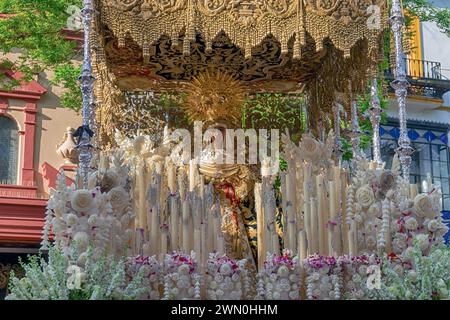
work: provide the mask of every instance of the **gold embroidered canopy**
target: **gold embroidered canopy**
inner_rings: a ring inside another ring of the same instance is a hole
[[[248,92],[308,92],[314,103],[324,105],[332,99],[335,91],[344,93],[351,79],[353,91],[362,93],[365,89],[367,75],[376,72],[381,52],[382,35],[387,24],[386,0],[100,0],[97,4],[98,16],[93,29],[97,31],[91,39],[97,81],[96,88],[97,101],[102,107],[120,104],[121,91],[183,91],[193,78],[209,69],[224,71],[244,83]]]

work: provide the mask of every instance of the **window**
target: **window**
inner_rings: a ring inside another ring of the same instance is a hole
[[[449,156],[447,136],[448,129],[436,127],[431,128],[425,124],[415,123],[415,125],[408,124],[408,135],[411,140],[411,145],[414,149],[410,171],[410,183],[418,184],[419,192],[425,192],[427,187],[427,174],[430,175],[434,184],[441,186],[442,194],[442,203],[444,211],[450,211],[450,193],[449,170]],[[397,144],[399,135],[399,129],[397,124],[392,123],[389,125],[381,126],[380,131],[382,160],[386,162],[386,167],[390,168]]]
[[[0,184],[17,184],[18,151],[19,139],[17,126],[14,120],[0,115]]]

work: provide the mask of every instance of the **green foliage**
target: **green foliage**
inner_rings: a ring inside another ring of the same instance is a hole
[[[51,82],[54,85],[62,86],[66,91],[61,95],[60,100],[62,105],[73,110],[78,112],[81,108],[82,104],[82,98],[80,92],[80,87],[77,79],[81,72],[81,67],[77,67],[69,63],[65,63],[67,64],[62,64],[55,67],[55,76]]]
[[[384,259],[381,270],[382,274],[381,289],[374,292],[374,298],[383,299],[410,300],[429,300],[450,299],[450,247],[445,245],[433,246],[429,254],[425,256],[415,242],[412,253],[412,270],[404,270],[399,268],[395,268],[395,263]]]
[[[435,22],[441,31],[445,33],[450,37],[450,10],[446,8],[438,8],[433,5],[429,0],[403,0],[403,4],[404,8],[408,9],[412,14],[418,16],[421,21],[428,21]]]
[[[23,81],[29,81],[44,70],[53,70],[58,73],[52,83],[59,85],[67,90],[61,101],[64,106],[75,110],[79,109],[80,95],[79,87],[75,85],[78,74],[73,71],[79,70],[69,62],[78,54],[75,42],[65,40],[61,30],[66,27],[69,15],[66,11],[71,4],[81,7],[82,0],[2,0],[0,4],[0,12],[12,15],[0,20],[0,53],[6,54],[20,50],[20,58],[12,61],[0,55],[0,68],[21,71],[24,75]],[[0,88],[10,90],[19,84],[15,81],[9,82],[1,81]]]
[[[70,278],[73,273],[69,272],[70,262],[68,258],[59,250],[55,247],[51,247],[48,253],[48,261],[41,255],[30,256],[28,263],[19,262],[25,273],[24,277],[19,279],[11,272],[9,286],[10,294],[5,298],[8,300],[87,300],[137,299],[146,293],[147,288],[140,285],[142,281],[142,272],[139,272],[130,282],[127,278],[124,260],[116,260],[110,257],[102,256],[95,260],[89,248],[85,268],[80,269],[81,273],[79,275],[81,280],[80,287],[67,285],[72,282]],[[76,280],[72,283],[76,284]]]

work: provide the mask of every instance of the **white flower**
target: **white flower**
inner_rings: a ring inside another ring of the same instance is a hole
[[[286,277],[288,276],[289,272],[288,268],[286,266],[282,265],[283,266],[280,266],[277,272],[280,277]]]
[[[79,251],[80,252],[82,252],[86,250],[88,246],[89,242],[89,237],[87,233],[82,231],[78,231],[74,236],[73,240],[74,240]]]
[[[227,263],[225,263],[220,266],[220,273],[225,276],[231,275],[229,274],[233,271],[232,270],[229,264]]]
[[[217,283],[221,283],[223,280],[223,276],[219,273],[217,274],[216,274],[214,278]]]
[[[216,292],[216,295],[220,297],[224,295],[224,292],[220,289],[219,288]]]
[[[408,249],[407,247],[403,253],[403,259],[406,261],[408,261],[412,259],[414,255],[414,248],[412,247],[408,247]]]
[[[289,298],[292,299],[298,299],[299,297],[299,292],[297,291],[290,291],[289,294]]]
[[[275,300],[279,300],[280,298],[280,293],[278,292],[274,292],[273,295],[273,299]]]
[[[426,194],[418,194],[414,199],[414,209],[416,213],[419,217],[426,217],[433,213],[432,210],[432,203],[430,197]]]
[[[113,210],[120,212],[124,210],[128,204],[128,195],[124,188],[120,186],[118,187],[112,188],[108,193],[109,199]]]
[[[412,270],[410,270],[407,275],[409,279],[413,282],[417,282],[418,278],[418,273],[416,271]]]
[[[216,289],[217,287],[217,283],[215,281],[211,281],[209,284],[209,287],[212,289]]]
[[[429,246],[429,238],[427,234],[419,234],[415,235],[415,237],[416,241],[417,240],[419,248],[423,251],[425,251]]]
[[[189,266],[185,264],[183,264],[178,267],[178,273],[181,275],[187,275],[189,272]]]
[[[87,260],[87,254],[88,253],[84,252],[80,254],[77,260],[77,264],[82,267],[84,266]]]
[[[418,224],[417,220],[413,217],[408,217],[405,221],[405,227],[409,230],[416,230],[418,226]]]
[[[116,172],[115,172],[111,170],[106,170],[105,172],[101,172],[100,174],[101,178],[99,183],[101,192],[108,192],[119,184],[119,178]]]
[[[85,189],[79,189],[81,190],[76,190],[73,195],[71,202],[71,205],[73,209],[79,212],[87,212],[93,208],[94,207],[94,203],[93,198],[91,192]]]
[[[373,191],[370,187],[366,185],[359,188],[356,193],[356,199],[359,204],[361,204],[362,207],[367,208],[373,203],[375,198],[373,192]]]
[[[171,293],[173,296],[177,296],[179,292],[178,288],[173,288],[171,289]]]
[[[437,220],[433,219],[428,222],[427,227],[430,232],[434,232],[438,229],[439,225],[439,222]]]
[[[98,216],[95,214],[91,215],[88,219],[88,224],[91,226],[96,226],[98,223]]]
[[[401,237],[396,237],[395,239],[394,237],[393,244],[392,242],[394,248],[397,252],[401,252],[406,246],[406,240]]]
[[[68,226],[72,226],[76,225],[78,221],[78,217],[74,214],[68,214],[65,219]]]

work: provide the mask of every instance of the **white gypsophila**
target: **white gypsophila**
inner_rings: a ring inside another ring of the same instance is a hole
[[[429,247],[430,243],[429,236],[426,234],[418,234],[414,237],[418,244],[419,248],[423,251],[427,250]]]

